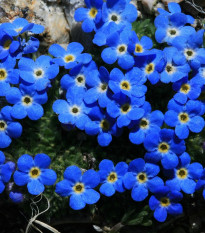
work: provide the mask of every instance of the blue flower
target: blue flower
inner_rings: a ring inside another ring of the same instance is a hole
[[[60,83],[63,89],[69,91],[70,88],[75,87],[86,89],[86,85],[88,77],[91,76],[95,79],[96,77],[97,79],[98,72],[96,64],[94,61],[91,61],[91,62],[85,65],[82,65],[81,63],[76,66],[69,71],[69,74],[64,75],[61,80]]]
[[[10,179],[13,172],[13,171],[7,162],[6,164],[5,161],[5,156],[3,152],[1,150],[0,152],[0,193],[2,193],[4,191],[5,187],[5,183],[8,183]],[[0,123],[1,125],[1,120]],[[1,131],[1,127],[0,129]],[[1,137],[1,133],[0,135]]]
[[[149,37],[145,36],[142,36],[140,40],[139,39],[135,31],[132,31],[131,38],[130,36],[130,41],[128,45],[128,50],[129,52],[134,54],[136,56],[146,54],[147,51],[151,49],[153,45],[152,41]]]
[[[92,58],[90,54],[85,53],[81,54],[84,48],[83,47],[80,43],[74,42],[70,43],[69,43],[66,50],[60,46],[61,45],[55,44],[51,45],[49,49],[49,53],[55,57],[53,60],[55,63],[61,66],[63,66],[67,69],[70,69],[75,67],[78,63],[87,64],[92,60]]]
[[[79,129],[84,130],[85,124],[88,120],[88,118],[87,114],[89,110],[85,105],[83,101],[84,96],[84,92],[85,93],[83,89],[75,88],[75,87],[70,89],[66,96],[67,100],[68,101],[59,99],[55,101],[53,105],[53,111],[59,115],[58,118],[61,123],[66,124],[76,125]]]
[[[170,169],[175,168],[178,164],[178,159],[177,155],[178,155],[184,152],[186,148],[184,140],[181,140],[177,138],[174,134],[174,130],[168,129],[163,129],[158,133],[151,133],[145,138],[144,143],[144,147],[149,152],[145,154],[145,160],[149,162],[156,163],[160,161],[165,169]]]
[[[100,183],[102,183],[102,184],[100,188],[100,192],[106,196],[110,197],[111,196],[116,192],[114,191],[123,192],[125,191],[125,189],[123,185],[123,177],[126,173],[128,168],[128,165],[124,162],[120,162],[116,164],[116,167],[111,160],[105,159],[100,162],[99,167]]]
[[[179,92],[174,95],[174,100],[181,104],[185,104],[186,103],[188,99],[195,100],[200,96],[201,92],[201,88],[200,84],[197,79],[193,79],[189,80],[187,79],[189,78],[185,77],[184,78],[174,83],[173,86],[174,91]]]
[[[19,73],[17,69],[14,69],[14,68],[16,64],[16,60],[10,57],[8,57],[4,62],[0,63],[0,96],[5,96],[7,92],[8,92],[10,88],[10,84],[18,84],[19,82]]]
[[[177,136],[181,139],[185,139],[188,138],[189,134],[189,130],[192,132],[197,133],[201,132],[204,127],[205,123],[203,118],[199,116],[201,112],[201,102],[197,101],[189,100],[184,106],[178,104],[174,101],[170,101],[168,107],[169,110],[165,113],[165,123],[170,126],[175,128],[175,132]]]
[[[100,146],[108,146],[112,140],[112,135],[117,136],[119,136],[122,132],[122,130],[117,127],[117,124],[115,119],[110,117],[110,116],[101,109],[100,108],[96,106],[97,107],[92,107],[88,114],[90,120],[87,121],[85,125],[85,132],[89,135],[98,135],[97,139]]]
[[[37,154],[34,159],[29,155],[28,154],[24,154],[19,158],[17,162],[18,170],[15,171],[14,176],[14,182],[19,186],[23,186],[27,184],[28,192],[33,195],[38,195],[43,192],[45,188],[44,185],[53,185],[55,182],[57,178],[56,174],[54,170],[47,168],[50,166],[51,160],[49,156],[45,154]]]
[[[143,117],[144,113],[144,109],[140,107],[144,102],[144,98],[133,98],[131,99],[122,93],[118,93],[113,96],[113,101],[108,104],[107,107],[107,113],[113,118],[117,118],[117,126],[120,128],[124,127],[122,126],[127,126],[133,121],[138,120]]]
[[[143,74],[141,70],[139,68],[135,67],[129,71],[124,75],[122,71],[117,68],[115,68],[111,71],[110,76],[110,80],[108,84],[113,93],[116,94],[121,92],[131,98],[134,97],[143,97],[145,94],[147,90],[147,88],[145,85],[141,85],[147,80],[143,77]]]
[[[186,194],[191,194],[195,192],[196,183],[195,179],[196,180],[200,179],[201,176],[203,171],[203,168],[201,164],[196,162],[191,164],[190,165],[191,159],[188,153],[184,152],[179,158],[179,164],[175,169],[171,170],[165,171],[165,175],[167,175],[168,179],[165,184],[170,187],[171,190],[176,190],[178,191],[183,190]]]
[[[181,54],[181,59],[178,59],[175,63],[175,57],[178,52],[178,50],[174,47],[166,47],[163,52],[164,52],[166,63],[166,65],[163,72],[161,73],[160,78],[161,82],[165,83],[174,82],[178,81],[187,76],[190,70],[190,68],[183,56]]]
[[[6,33],[4,31],[0,30],[0,59],[5,59],[9,56],[14,54],[19,47],[19,43],[18,41],[14,41],[12,37]]]
[[[40,104],[45,104],[47,101],[47,94],[46,92],[40,93],[36,92],[35,87],[34,85],[30,86],[25,86],[27,85],[20,84],[19,89],[15,87],[11,88],[8,93],[7,92],[6,98],[9,103],[14,104],[12,108],[11,113],[12,117],[16,118],[17,119],[22,119],[26,117],[27,116],[32,120],[37,120],[41,118],[43,116],[44,112],[43,108]]]
[[[20,72],[20,76],[26,84],[35,84],[35,88],[37,91],[41,91],[46,90],[46,89],[50,84],[50,79],[51,79],[55,78],[59,71],[59,69],[58,65],[54,64],[52,64],[52,58],[48,56],[43,55],[39,57],[38,57],[35,62],[31,59],[29,58],[21,58],[18,64],[18,65]]]
[[[99,23],[101,19],[101,15],[102,15],[101,11],[103,3],[103,0],[88,0],[84,3],[86,3],[87,8],[78,8],[75,12],[74,17],[77,22],[82,21],[83,21],[82,26],[82,28],[84,32],[92,32],[95,28],[95,24]]]
[[[154,211],[154,217],[157,221],[162,222],[163,222],[166,220],[167,216],[167,214],[173,215],[177,215],[182,214],[183,210],[182,205],[179,203],[178,203],[183,197],[183,196],[180,192],[173,190],[166,186],[162,186],[155,190],[155,194],[150,198],[149,203],[150,209]]]
[[[159,74],[164,68],[166,64],[163,56],[163,52],[161,50],[153,49],[154,50],[150,50],[150,52],[143,56],[139,56],[135,57],[135,66],[139,67],[143,72],[143,78],[148,79],[151,83],[152,84],[156,84],[160,79],[160,74]]]
[[[151,112],[151,105],[147,102],[146,101],[142,107],[143,108],[145,113],[142,118],[138,120],[133,122],[134,123],[130,125],[129,128],[131,128],[131,133],[130,131],[129,137],[130,141],[135,144],[140,144],[144,142],[145,137],[151,133],[155,132],[155,133],[160,131],[160,127],[162,126],[164,118],[164,116],[161,111],[157,110]]]
[[[125,0],[107,0],[107,1],[103,3],[102,12],[102,19],[104,23],[102,26],[102,28],[103,28],[107,27],[110,23],[114,23],[120,28],[125,27],[123,26],[129,27],[137,18],[137,10],[135,6],[129,2]]]
[[[181,58],[181,54],[185,57],[188,63],[191,67],[192,69],[196,70],[202,65],[200,64],[205,64],[205,49],[200,47],[203,45],[203,40],[204,30],[202,29],[198,31],[191,34],[188,38],[180,37],[174,39],[172,45],[178,49],[180,53],[176,54],[175,61],[180,60]]]
[[[74,166],[67,167],[64,173],[64,180],[63,180],[56,184],[56,188],[55,192],[61,196],[65,197],[66,196],[70,196],[69,204],[72,209],[77,210],[84,208],[86,204],[92,204],[96,203],[99,199],[100,198],[100,194],[93,189],[94,188],[99,184],[100,180],[99,174],[93,170],[92,169],[88,170],[82,175],[81,171],[78,167],[73,165]]]
[[[101,66],[99,69],[99,71],[96,70],[88,73],[87,82],[87,86],[88,84],[89,88],[86,92],[84,97],[84,101],[88,104],[92,104],[97,101],[98,101],[99,106],[103,108],[107,107],[108,103],[110,102],[111,94],[108,88],[108,84],[109,78],[110,78],[109,73],[106,68]]]
[[[6,32],[11,36],[18,36],[19,34],[23,34],[25,32],[29,31],[33,33],[38,34],[42,33],[44,31],[44,27],[42,25],[38,25],[33,23],[29,23],[25,18],[17,18],[11,23],[8,22],[1,24],[0,28],[2,31],[2,29]]]
[[[17,138],[21,136],[22,132],[22,127],[20,123],[14,121],[12,117],[11,116],[12,107],[8,106],[6,106],[2,108],[0,114],[0,148],[5,148],[9,146],[12,140],[10,139],[13,138]]]
[[[130,38],[130,30],[126,30],[124,29],[121,33],[117,32],[116,32],[112,34],[107,38],[107,42],[106,44],[108,47],[103,50],[101,54],[101,56],[104,62],[105,62],[108,64],[112,64],[117,61],[119,66],[124,69],[130,69],[134,64],[134,60],[133,56],[129,53],[127,49]]]
[[[126,189],[132,189],[131,195],[133,200],[138,201],[142,201],[147,197],[149,192],[148,191],[149,189],[152,193],[156,188],[157,186],[161,186],[165,184],[164,183],[162,179],[158,177],[157,176],[160,170],[159,166],[150,163],[146,163],[143,159],[139,158],[130,162],[128,170],[128,172],[124,175],[123,182]]]
[[[195,32],[195,29],[193,27],[184,25],[189,22],[187,22],[188,19],[186,15],[182,13],[178,12],[177,12],[170,15],[161,14],[155,18],[155,25],[157,29],[155,33],[155,37],[158,43],[161,43],[166,42],[170,45],[174,44],[173,43],[173,40],[177,38],[186,38],[190,35]]]

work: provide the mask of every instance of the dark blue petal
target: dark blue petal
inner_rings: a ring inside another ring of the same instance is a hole
[[[84,208],[86,204],[83,199],[82,197],[83,196],[78,194],[75,194],[71,195],[69,203],[70,207],[75,210],[79,210]]]
[[[155,210],[160,204],[160,202],[155,196],[151,196],[149,200],[149,205],[151,210]]]
[[[106,48],[102,51],[101,56],[104,62],[106,62],[108,64],[113,64],[117,59],[117,53],[115,48],[111,47],[112,48],[108,47],[110,48]]]
[[[188,126],[191,131],[195,133],[197,133],[201,132],[204,127],[205,123],[204,124],[204,119],[202,117],[198,116],[195,116],[188,122]]]
[[[123,178],[123,182],[126,189],[131,189],[135,184],[137,182],[136,175],[135,175],[131,172],[127,172],[124,176]]]
[[[100,134],[99,134],[97,138],[99,145],[104,146],[108,146],[112,140],[112,136],[108,133],[102,133]]]
[[[38,195],[43,192],[45,188],[43,184],[38,180],[37,179],[33,179],[27,184],[28,192],[33,195]]]
[[[34,166],[34,162],[32,157],[30,155],[26,154],[23,155],[18,159],[17,164],[19,170],[24,172],[28,172],[30,169],[30,168]]]
[[[35,165],[39,167],[40,168],[48,168],[51,162],[51,160],[49,156],[45,154],[41,153],[43,154],[37,154],[34,159],[34,161]]]
[[[88,170],[84,173],[82,177],[82,181],[85,185],[85,186],[90,188],[94,188],[99,184],[100,180],[99,174],[95,171],[91,169],[89,170]]]
[[[187,124],[181,123],[183,124],[180,124],[176,125],[175,130],[176,135],[180,138],[178,139],[185,139],[187,138],[189,134],[189,130]]]
[[[166,220],[167,216],[167,212],[166,208],[162,207],[158,206],[160,207],[157,207],[154,213],[154,217],[157,221],[162,222],[164,222]]]
[[[164,155],[161,161],[162,164],[165,169],[171,169],[175,168],[178,164],[179,163],[178,156],[177,158],[176,154],[172,153],[168,153]]]
[[[134,159],[134,160],[130,162],[129,166],[128,171],[132,172],[137,173],[144,171],[145,163],[145,161],[141,158],[137,158],[139,159]]]
[[[68,167],[67,167],[64,173],[64,178],[73,183],[75,183],[79,181],[82,173],[80,169],[77,166],[73,165]]]
[[[147,189],[144,185],[140,184],[142,185],[134,186],[132,190],[131,195],[133,199],[133,200],[138,201],[143,201],[148,195],[148,191]]]
[[[108,182],[103,184],[102,184],[100,188],[100,192],[104,195],[109,197],[113,195],[115,192],[115,188],[114,190],[113,184],[112,184]]]
[[[14,174],[14,180],[15,184],[20,185],[18,186],[23,186],[27,184],[29,181],[29,175],[26,173],[18,171],[17,170]]]
[[[194,193],[195,192],[196,182],[192,180],[187,178],[188,179],[183,180],[181,183],[181,188],[185,193],[190,194]]]
[[[64,196],[69,196],[72,192],[73,191],[71,185],[71,183],[67,180],[63,180],[61,181],[56,184],[56,188],[55,192],[61,196],[66,197]]]
[[[85,203],[88,204],[93,204],[97,202],[100,198],[100,194],[96,191],[92,189],[86,189],[84,193],[82,194],[82,198]]]
[[[55,182],[57,178],[57,176],[54,170],[50,169],[42,169],[40,177],[40,179],[42,183],[42,184],[47,185],[53,185]]]
[[[27,109],[28,117],[32,120],[37,120],[41,118],[43,116],[44,112],[43,108],[40,104],[34,103],[29,107]]]
[[[162,179],[158,177],[155,177],[153,178],[149,180],[148,179],[147,185],[148,189],[152,192],[154,192],[159,186],[163,186],[164,184],[163,180]]]

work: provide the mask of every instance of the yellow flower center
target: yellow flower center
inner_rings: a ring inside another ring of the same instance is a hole
[[[23,105],[30,106],[32,104],[33,100],[30,96],[24,96],[23,98],[22,96],[22,101]]]
[[[7,75],[7,71],[6,70],[2,68],[1,70],[0,68],[0,82],[2,79],[2,81],[6,79]]]
[[[154,67],[155,67],[153,63],[148,64],[145,68],[145,72],[148,74],[152,73],[154,71]]]
[[[184,93],[185,94],[186,94],[190,91],[191,87],[189,84],[183,84],[180,89],[180,92]]]
[[[184,179],[187,178],[188,174],[188,173],[187,169],[183,168],[179,168],[181,169],[178,169],[176,173],[177,173],[177,177],[180,179]]]
[[[76,183],[73,188],[74,192],[79,194],[83,192],[84,192],[85,188],[83,183]]]
[[[139,123],[140,127],[140,128],[145,129],[147,129],[149,126],[149,122],[146,118],[142,118],[140,121],[140,125]]]
[[[30,177],[36,179],[34,178],[38,178],[40,176],[41,172],[39,168],[37,167],[32,167],[29,172]]]
[[[143,52],[143,48],[140,44],[136,44],[135,47],[135,52],[138,53],[142,53]]]
[[[108,176],[107,178],[108,182],[113,183],[117,181],[118,177],[117,178],[117,173],[115,172],[111,172]]]
[[[161,153],[167,153],[168,152],[170,147],[168,143],[164,142],[160,143],[158,147],[158,151]]]
[[[95,18],[98,12],[96,8],[91,8],[89,12],[89,15],[91,18]]]
[[[121,81],[120,85],[121,89],[128,90],[130,90],[130,83],[127,81]]]
[[[140,172],[137,176],[137,179],[139,183],[145,183],[147,181],[147,177],[146,173],[141,172],[141,174]]]
[[[178,117],[180,121],[180,122],[185,123],[189,121],[189,115],[187,113],[183,112],[179,114]]]
[[[108,131],[110,128],[110,124],[108,120],[104,119],[102,121],[101,119],[100,126],[101,127],[103,131]]]
[[[14,30],[17,32],[19,32],[24,28],[21,27]]]
[[[9,49],[12,42],[11,40],[6,40],[4,43],[3,47],[6,51],[7,50]]]
[[[73,62],[75,59],[76,58],[72,55],[66,55],[64,58],[64,60],[66,63]]]
[[[130,104],[127,103],[121,106],[121,112],[124,114],[128,113],[131,109],[131,108]]]
[[[163,207],[167,207],[171,204],[169,198],[165,197],[162,197],[160,200],[160,205]]]
[[[7,127],[7,125],[5,121],[1,120],[0,123],[0,131],[5,131],[5,130]]]

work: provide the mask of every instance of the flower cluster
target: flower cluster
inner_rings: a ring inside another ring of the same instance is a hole
[[[16,18],[13,22],[3,23],[0,26],[0,97],[6,99],[9,104],[13,104],[10,106],[3,107],[0,112],[0,148],[5,148],[9,146],[11,142],[11,138],[16,138],[21,136],[22,131],[22,127],[20,123],[16,121],[27,117],[32,120],[38,120],[43,116],[44,112],[42,105],[47,102],[47,91],[51,85],[51,80],[56,77],[59,71],[59,66],[55,64],[50,56],[42,55],[34,61],[32,58],[33,53],[37,52],[39,45],[39,40],[31,35],[35,34],[39,34],[44,31],[44,27],[33,23],[29,23],[26,19],[20,18]]]
[[[204,89],[205,71],[205,50],[203,46],[204,29],[196,31],[191,25],[195,22],[192,17],[181,12],[180,6],[176,3],[169,3],[167,11],[159,9],[159,14],[155,20],[156,31],[155,35],[157,43],[162,43],[163,50],[153,48],[152,40],[146,36],[139,38],[136,32],[132,31],[132,24],[137,18],[137,8],[127,0],[86,0],[86,8],[77,9],[74,16],[76,21],[82,21],[82,28],[86,33],[93,32],[93,43],[100,48],[104,66],[98,67],[90,54],[83,52],[84,48],[80,43],[72,42],[65,49],[57,44],[50,45],[49,52],[54,58],[43,55],[34,60],[24,55],[35,52],[38,48],[37,39],[25,37],[27,31],[34,33],[42,33],[42,27],[20,19],[1,25],[0,30],[2,34],[0,38],[0,92],[12,106],[5,106],[0,113],[0,148],[8,147],[11,142],[11,137],[15,138],[21,136],[22,126],[15,119],[22,119],[27,116],[32,120],[38,120],[43,114],[43,109],[41,105],[47,101],[47,90],[51,86],[50,79],[54,78],[58,73],[59,66],[65,67],[66,73],[60,81],[66,99],[57,99],[53,104],[53,109],[62,125],[67,128],[72,129],[76,127],[89,135],[97,135],[97,139],[100,146],[108,146],[112,140],[112,136],[120,136],[125,128],[129,130],[129,138],[132,144],[143,145],[146,151],[144,158],[133,159],[128,165],[124,162],[118,162],[115,166],[111,160],[104,159],[100,162],[98,172],[91,169],[83,172],[75,165],[66,168],[63,179],[56,184],[56,193],[63,197],[70,196],[69,203],[71,208],[77,210],[84,208],[88,204],[95,204],[100,198],[99,192],[109,198],[117,192],[121,193],[127,190],[131,190],[131,196],[134,201],[142,201],[149,197],[149,205],[154,214],[155,219],[161,222],[166,220],[167,214],[174,215],[181,214],[183,210],[180,202],[183,197],[183,193],[192,194],[199,189],[203,189],[203,195],[205,199],[205,171],[200,163],[191,163],[191,159],[186,150],[185,141],[190,133],[198,133],[203,130],[205,123],[203,117],[205,110],[205,104],[198,99]],[[49,157],[44,154],[37,154],[34,159],[30,155],[24,154],[18,160],[16,169],[9,163],[4,164],[4,157],[1,151],[0,170],[2,191],[14,170],[14,181],[17,186],[27,186],[28,192],[33,195],[38,195],[44,191],[44,185],[52,185],[56,182],[57,176],[53,170],[48,168],[51,162]],[[174,94],[167,106],[167,111],[163,113],[159,110],[153,110],[146,97],[148,86],[165,83],[171,83]],[[10,197],[15,203],[22,200],[21,194],[17,192],[11,192]],[[166,180],[159,177],[159,174],[164,174]]]
[[[178,141],[188,138],[189,132],[200,133],[204,127],[204,121],[201,116],[204,112],[204,105],[201,101],[197,100],[202,91],[203,85],[205,57],[205,50],[203,46],[203,38],[204,30],[197,31],[190,25],[194,22],[193,18],[182,13],[178,3],[169,3],[169,12],[159,9],[159,16],[155,18],[156,34],[156,40],[160,43],[166,42],[169,46],[162,50],[152,49],[152,40],[144,35],[140,40],[136,33],[131,30],[131,23],[137,19],[137,11],[133,4],[125,0],[111,1],[86,1],[87,8],[80,8],[75,11],[75,21],[83,21],[82,28],[85,32],[94,31],[93,43],[102,48],[101,58],[105,62],[105,66],[98,67],[89,54],[82,54],[83,48],[79,43],[73,42],[69,44],[67,50],[55,44],[50,47],[49,52],[56,57],[53,62],[64,67],[69,72],[63,76],[60,83],[66,94],[66,100],[58,100],[53,103],[53,111],[58,114],[59,120],[63,125],[67,125],[71,128],[76,127],[90,135],[97,135],[98,143],[102,146],[109,146],[113,136],[120,136],[125,127],[130,129],[129,138],[133,144],[149,144],[153,137],[160,137],[159,133],[163,123],[173,128]],[[176,93],[168,104],[168,111],[164,114],[158,110],[152,111],[150,103],[146,99],[147,86],[149,82],[153,85],[159,83],[173,83],[173,89]],[[109,64],[116,64],[117,68],[111,68]],[[175,136],[166,136],[171,139]]]

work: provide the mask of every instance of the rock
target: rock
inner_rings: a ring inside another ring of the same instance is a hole
[[[141,0],[141,2],[145,11],[148,13],[152,13],[155,5],[157,4],[157,0]]]
[[[185,0],[162,0],[162,1],[167,7],[168,3],[173,2],[180,3],[184,1]]]

